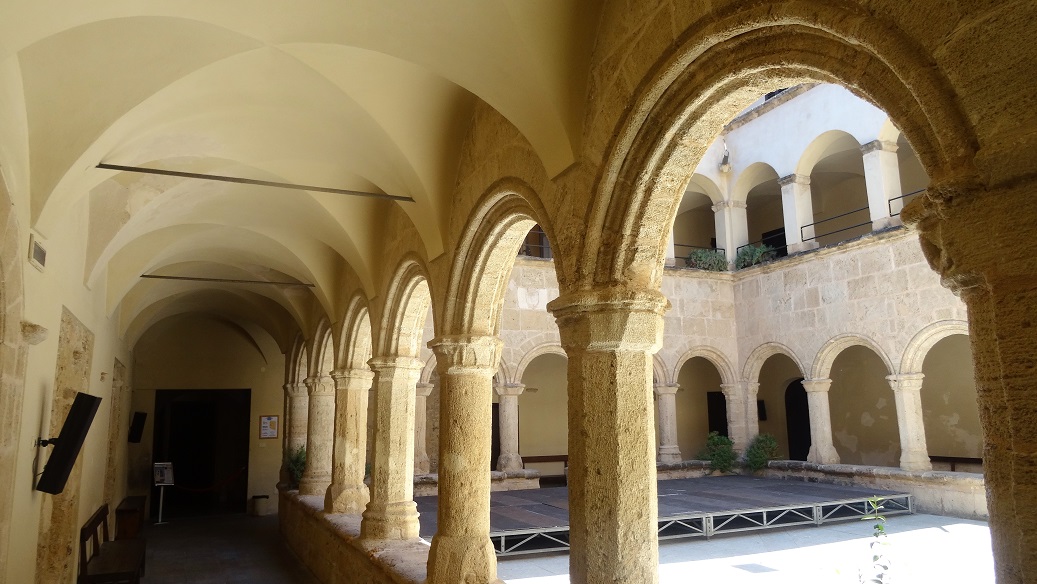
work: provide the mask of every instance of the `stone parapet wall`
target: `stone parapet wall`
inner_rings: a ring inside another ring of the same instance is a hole
[[[281,490],[279,515],[281,536],[292,552],[321,583],[382,584],[421,584],[425,580],[429,546],[424,540],[362,542],[359,538],[361,517],[357,515],[323,514],[324,500],[323,496],[300,496],[297,491]]]
[[[935,471],[907,471],[896,468],[837,464],[827,465],[795,461],[771,461],[762,472],[763,477],[791,480],[800,480],[840,485],[869,486],[887,490],[910,493],[913,497],[914,509],[919,512],[972,519],[986,520],[988,516],[985,485],[983,475],[971,473]]]

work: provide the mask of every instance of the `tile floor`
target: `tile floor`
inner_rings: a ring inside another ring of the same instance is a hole
[[[727,584],[830,584],[859,582],[859,570],[871,564],[871,523],[851,521],[816,527],[801,527],[778,531],[754,532],[716,537],[711,540],[696,539],[663,541],[660,545],[660,584],[684,584],[690,582],[723,582]],[[887,521],[886,556],[892,561],[890,574],[894,582],[909,583],[939,582],[946,583],[994,584],[993,566],[988,525],[984,522],[919,514],[891,516]],[[568,582],[568,555],[555,555],[506,557],[498,561],[498,576],[509,584],[563,584]]]
[[[255,517],[244,514],[174,519],[163,525],[147,525],[143,533],[147,542],[146,573],[141,584],[318,584],[281,543],[276,515]]]

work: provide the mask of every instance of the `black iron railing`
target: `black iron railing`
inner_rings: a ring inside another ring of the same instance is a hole
[[[891,217],[899,216],[903,207],[910,202],[906,199],[912,198],[928,190],[923,188],[894,198],[888,201],[888,205]],[[895,211],[893,209],[893,205],[894,201],[902,201],[901,208]]]
[[[809,227],[816,227],[822,224],[858,213],[868,211],[870,207],[867,206],[827,218],[801,227],[801,240],[805,242],[818,239],[827,236],[865,226],[871,226],[870,213],[867,221],[842,228],[819,234],[816,233],[808,238],[804,234],[804,230]]]

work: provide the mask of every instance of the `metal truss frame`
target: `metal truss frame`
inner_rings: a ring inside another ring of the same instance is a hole
[[[869,497],[744,510],[687,514],[660,518],[658,525],[658,536],[660,540],[699,537],[709,538],[718,534],[790,527],[804,525],[819,525],[840,521],[859,520],[872,514],[874,510],[870,502],[873,498]],[[506,531],[489,534],[497,556],[566,551],[570,548],[568,525],[553,528]],[[876,497],[882,516],[914,513],[913,500],[910,494],[901,493]]]

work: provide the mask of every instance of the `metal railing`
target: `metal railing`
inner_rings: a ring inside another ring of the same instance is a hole
[[[871,226],[870,214],[867,221],[821,234],[816,234],[810,237],[806,237],[803,232],[807,227],[815,227],[824,223],[848,216],[863,211],[868,211],[870,207],[867,206],[827,218],[801,227],[801,239],[803,242],[814,240],[831,235],[864,226]]]
[[[893,217],[899,216],[903,207],[909,202],[905,200],[910,197],[914,197],[928,190],[924,188],[894,198],[889,200],[887,204],[890,212],[890,216]],[[895,211],[893,209],[893,205],[894,201],[903,201],[899,209]]]
[[[536,225],[530,231],[521,245],[519,250],[518,255],[522,256],[545,259],[552,259],[553,256],[550,244],[547,238],[546,234],[540,226]],[[530,241],[531,238],[535,238],[537,242]]]
[[[675,253],[675,259],[683,263],[683,267],[689,268],[693,268],[696,266],[689,265],[688,258],[694,251],[699,250],[711,252],[715,252],[726,259],[726,249],[724,248],[698,246],[686,244],[680,244],[674,243]],[[681,249],[681,251],[677,251],[677,247]]]

